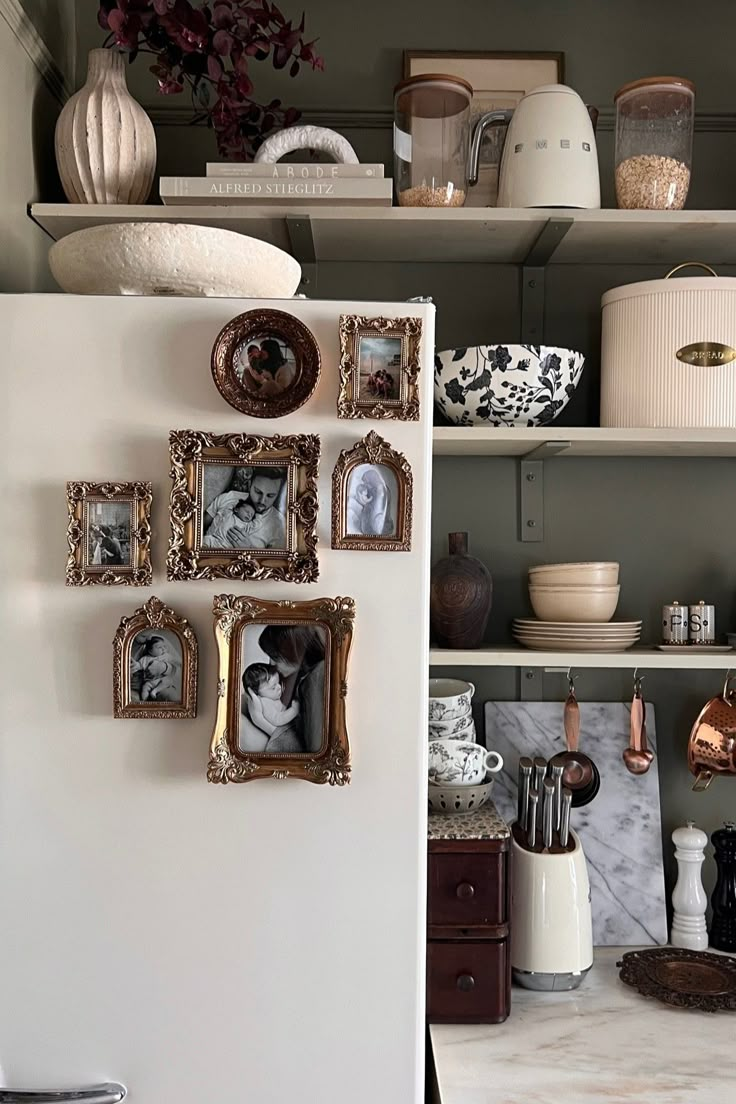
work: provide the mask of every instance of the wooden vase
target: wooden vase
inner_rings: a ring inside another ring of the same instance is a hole
[[[147,200],[153,182],[156,162],[156,140],[153,126],[146,112],[127,90],[124,56],[118,50],[94,49],[89,52],[87,80],[84,86],[67,101],[58,119],[55,134],[55,147],[58,170],[67,199],[72,203],[141,204]]]
[[[449,533],[449,555],[434,565],[431,575],[430,620],[432,639],[439,646],[448,648],[471,649],[482,645],[492,605],[492,576],[483,563],[468,553],[468,533]]]

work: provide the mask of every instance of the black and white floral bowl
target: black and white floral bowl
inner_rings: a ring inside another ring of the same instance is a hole
[[[435,405],[453,423],[460,426],[482,425],[497,426],[543,426],[553,422],[566,407],[580,379],[585,361],[582,353],[557,347],[510,344],[458,348],[435,353]]]

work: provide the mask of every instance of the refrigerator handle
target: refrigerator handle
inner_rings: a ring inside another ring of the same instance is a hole
[[[78,1101],[88,1104],[119,1104],[127,1095],[127,1087],[115,1082],[111,1082],[86,1088],[73,1090],[19,1090],[7,1088],[0,1088],[0,1104],[73,1104]]]

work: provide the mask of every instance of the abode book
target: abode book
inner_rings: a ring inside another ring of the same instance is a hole
[[[270,204],[303,204],[318,203],[324,205],[392,206],[393,181],[389,179],[307,180],[254,179],[170,177],[161,177],[160,182],[160,197],[165,205],[186,204],[247,205]]]
[[[384,177],[384,165],[375,163],[370,164],[304,163],[251,163],[235,162],[213,163],[206,163],[206,177],[239,177],[265,179],[378,179]]]

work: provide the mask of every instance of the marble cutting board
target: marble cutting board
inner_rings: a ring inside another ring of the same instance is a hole
[[[647,773],[638,777],[627,772],[621,755],[629,740],[630,707],[626,704],[581,702],[580,750],[592,756],[601,774],[601,788],[592,804],[572,810],[572,826],[580,835],[587,860],[592,893],[593,936],[595,946],[621,946],[666,944],[667,934],[654,707],[646,703],[647,739],[656,759]],[[504,759],[504,769],[497,774],[492,798],[503,818],[511,823],[516,817],[518,761],[521,755],[549,757],[564,749],[563,702],[486,702],[485,707],[486,747],[500,752]]]

